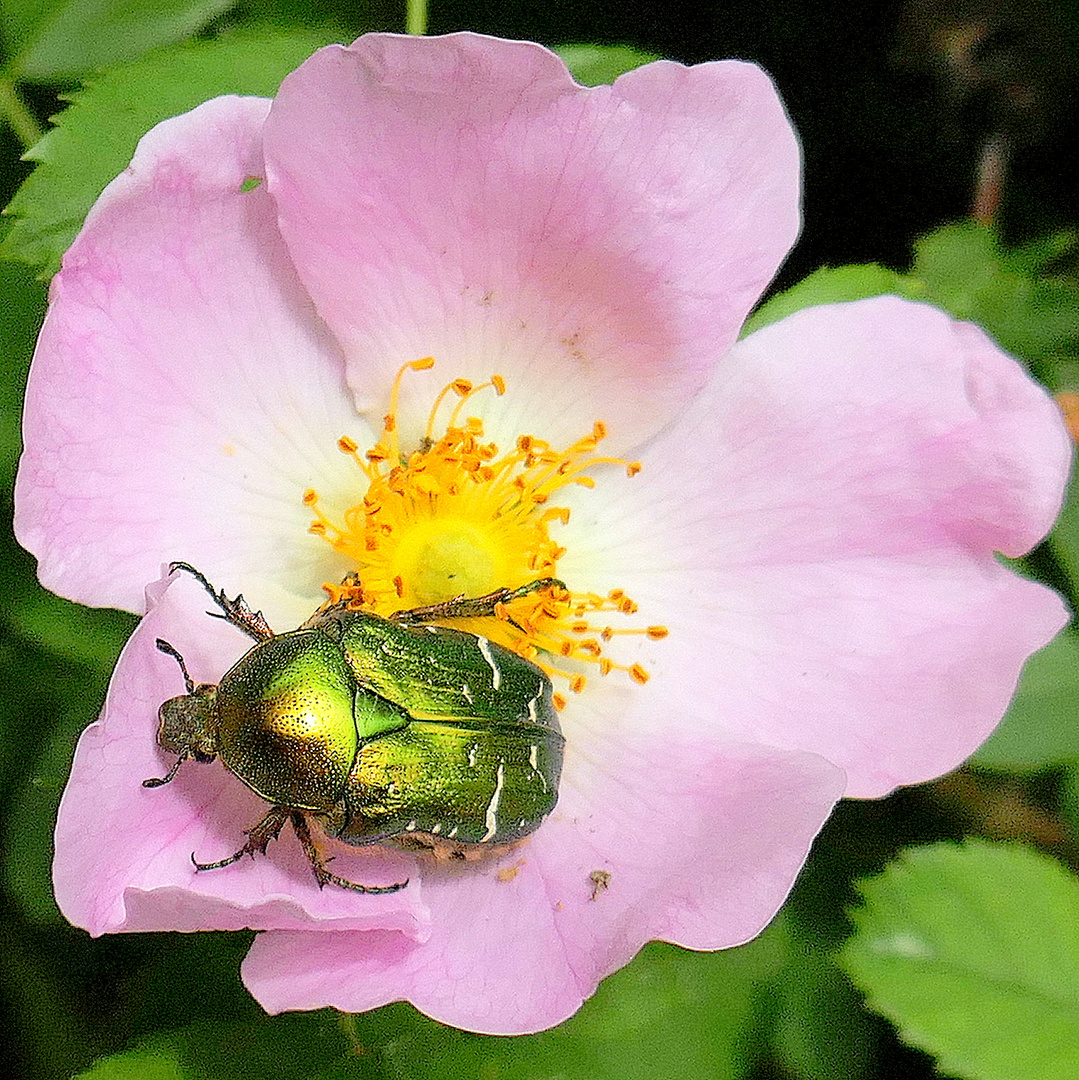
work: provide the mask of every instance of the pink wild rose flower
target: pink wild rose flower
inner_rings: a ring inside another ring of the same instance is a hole
[[[319,51],[285,80],[275,101],[224,96],[154,128],[95,205],[57,275],[29,381],[16,527],[48,588],[76,600],[145,614],[118,662],[101,718],[82,735],[56,827],[55,891],[65,916],[90,932],[259,928],[242,977],[265,1009],[367,1009],[404,998],[440,1021],[487,1033],[531,1032],[561,1022],[651,938],[714,950],[752,939],[781,905],[814,837],[839,796],[874,797],[953,769],[988,735],[1006,708],[1024,660],[1064,624],[1062,601],[996,561],[1025,552],[1047,532],[1060,504],[1070,449],[1054,403],[976,328],[893,296],[804,310],[737,342],[741,325],[799,231],[799,145],[769,79],[748,63],[648,64],[594,90],[576,85],[557,56],[536,45],[461,34],[431,39],[376,35]],[[154,647],[160,637],[182,654],[195,681],[216,683],[253,642],[207,610],[214,605],[190,575],[166,572],[171,560],[188,561],[231,597],[241,590],[277,633],[298,627],[350,572],[363,583],[350,594],[378,615],[554,576],[567,585],[465,628],[494,636],[551,670],[566,746],[558,806],[523,844],[465,862],[389,845],[351,847],[312,829],[335,874],[357,883],[408,887],[376,896],[318,884],[290,826],[256,857],[198,873],[191,862],[227,858],[269,806],[219,763],[186,762],[166,787],[142,788],[177,760],[156,745],[158,705],[184,690],[178,663]]]

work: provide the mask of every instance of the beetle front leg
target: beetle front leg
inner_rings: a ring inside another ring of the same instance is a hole
[[[320,889],[329,883],[357,892],[373,894],[387,894],[401,890],[408,884],[408,880],[393,885],[382,887],[364,886],[332,874],[328,869],[311,836],[306,816],[302,811],[294,810],[289,813],[293,827],[310,862]]]
[[[534,592],[552,588],[567,591],[564,582],[555,578],[544,578],[536,580],[514,589],[504,587],[479,597],[458,597],[447,601],[396,612],[389,616],[391,621],[406,623],[424,623],[442,619],[487,617],[494,616],[505,618],[512,624],[516,626],[513,620],[499,610],[505,604]]]
[[[211,616],[224,619],[258,642],[268,641],[275,636],[261,612],[255,612],[248,605],[241,594],[231,601],[222,590],[217,590],[202,573],[189,564],[181,561],[176,561],[169,564],[170,573],[182,570],[195,578],[203,587],[220,608],[222,613],[208,612]]]
[[[193,852],[190,858],[198,871],[217,869],[233,864],[246,854],[253,857],[256,851],[264,855],[269,842],[277,838],[285,822],[289,820],[291,812],[286,808],[274,806],[252,829],[247,831],[248,841],[233,855],[218,861],[206,864],[198,863]]]

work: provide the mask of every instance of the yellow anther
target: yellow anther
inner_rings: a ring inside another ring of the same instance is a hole
[[[507,452],[485,439],[483,422],[468,404],[487,389],[500,396],[507,388],[500,374],[479,385],[461,377],[444,384],[429,412],[424,434],[415,446],[401,446],[398,407],[404,373],[432,367],[429,357],[403,364],[395,376],[381,435],[365,454],[345,435],[338,440],[339,449],[351,455],[367,481],[362,497],[335,523],[326,517],[312,488],[302,498],[316,519],[310,528],[350,560],[358,585],[350,591],[327,592],[333,602],[345,602],[382,614],[443,602],[460,595],[479,596],[503,587],[523,592],[482,619],[475,617],[475,630],[524,656],[580,694],[588,682],[585,674],[565,670],[568,660],[596,666],[601,675],[620,669],[638,682],[648,677],[643,668],[620,666],[602,653],[614,630],[602,632],[589,621],[595,612],[632,613],[637,605],[619,589],[605,596],[553,588],[531,592],[519,589],[538,579],[558,577],[558,565],[567,550],[550,536],[553,528],[570,523],[570,508],[557,505],[559,491],[572,483],[591,490],[596,483],[589,470],[616,463],[632,475],[640,464],[594,454],[597,443],[608,435],[605,423],[596,420],[590,434],[558,449],[532,434],[521,434]],[[656,639],[666,635],[665,627],[632,630]]]

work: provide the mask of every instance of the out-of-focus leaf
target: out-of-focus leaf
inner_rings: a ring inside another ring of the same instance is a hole
[[[8,67],[19,77],[30,80],[71,79],[98,68],[134,59],[155,48],[176,43],[191,35],[234,4],[237,0],[67,0],[49,5],[32,23],[24,16],[18,20],[18,52]]]
[[[136,620],[131,614],[110,609],[93,609],[64,600],[35,585],[12,601],[7,616],[11,623],[25,638],[41,648],[74,663],[83,664],[100,673],[108,673],[114,665],[120,650],[134,628]]]
[[[971,222],[948,226],[926,236],[918,243],[912,274],[925,284],[926,298],[958,318],[973,321],[983,328],[1007,351],[1026,361],[1035,373],[1053,389],[1079,388],[1079,288],[1071,281],[1047,275],[1044,266],[1074,243],[1074,237],[1064,234],[1015,250],[1004,249],[993,231]]]
[[[1078,593],[1079,593],[1079,477],[1075,476],[1073,468],[1073,477],[1068,489],[1060,515],[1048,539],[1049,546]]]
[[[878,876],[860,883],[865,906],[851,913],[858,929],[841,954],[841,963],[868,997],[870,1007],[892,1019],[904,1039],[938,1057],[941,1072],[971,1080],[1074,1080],[1079,1074],[1079,881],[1051,859],[1024,848],[970,841],[962,846],[946,843],[910,850]]]
[[[44,313],[45,291],[40,282],[35,281],[27,267],[0,263],[0,489],[10,488],[13,481],[16,462],[21,447],[20,422],[22,395],[36,334]]]
[[[555,1076],[593,1080],[651,1080],[655,1077],[707,1077],[711,1080],[738,1080],[752,1067],[753,1034],[762,990],[785,960],[786,930],[776,925],[747,946],[712,954],[696,954],[653,942],[630,965],[606,980],[578,1014],[554,1030],[513,1039],[467,1035],[456,1036],[447,1049],[445,1037],[436,1043],[416,1037],[388,1053],[391,1072],[411,1080],[481,1076],[486,1080],[545,1080]],[[339,1065],[318,1080],[340,1080],[353,1075]]]
[[[87,1070],[78,1074],[77,1080],[204,1080],[204,1075],[185,1068],[181,1062],[179,1047],[167,1044],[156,1043],[148,1046],[103,1058]]]
[[[777,977],[773,1046],[786,1071],[797,1080],[862,1080],[870,1074],[870,1064],[875,1042],[874,1021],[865,1010],[859,996],[844,973],[837,967],[831,954],[804,941],[797,941],[792,947],[790,960]]]
[[[9,58],[24,52],[35,35],[36,30],[47,16],[52,5],[52,0],[5,0],[0,6],[0,37],[3,43],[5,58]]]
[[[311,32],[256,32],[237,34],[209,42],[187,43],[158,51],[96,79],[74,98],[73,104],[58,117],[57,124],[30,153],[39,165],[18,191],[9,208],[15,222],[0,247],[0,257],[21,260],[54,272],[91,206],[106,184],[127,166],[142,135],[161,120],[185,112],[211,97],[231,93],[272,97],[283,78],[324,42]]]
[[[623,45],[570,44],[558,47],[556,51],[561,57],[577,81],[586,86],[594,86],[613,82],[618,76],[643,64],[659,59],[657,55]]]
[[[76,743],[83,728],[95,719],[104,696],[105,681],[82,668],[69,671],[73,691],[70,702],[52,705],[53,727],[31,769],[14,791],[7,820],[5,841],[0,858],[4,886],[24,917],[32,922],[42,922],[58,918],[59,914],[52,892],[51,873],[53,834],[60,798],[68,777]],[[132,776],[132,790],[136,790],[142,778]]]
[[[337,1017],[328,1010],[249,1019],[242,1023],[215,1022],[194,1024],[158,1036],[126,1052],[106,1057],[78,1075],[77,1080],[268,1080],[304,1080],[317,1075],[334,1061],[347,1057],[352,1049]]]
[[[843,266],[821,268],[787,290],[774,296],[748,319],[742,331],[743,337],[804,308],[830,303],[847,302],[885,294],[895,294],[918,300],[926,300],[925,291],[920,282],[875,264],[852,264]]]
[[[6,917],[0,921],[0,981],[4,994],[4,1065],[10,1076],[36,1078],[68,1078],[86,1063],[100,1047],[97,1034],[79,1013],[77,1001],[72,1000],[70,989],[42,957],[35,941],[16,920]],[[72,960],[69,951],[64,959]],[[58,952],[64,943],[58,942]]]
[[[1061,632],[1053,641],[1031,657],[1024,668],[1017,692],[1002,723],[973,756],[973,763],[989,767],[1018,771],[1031,771],[1071,761],[1079,761],[1079,633],[1070,628]]]

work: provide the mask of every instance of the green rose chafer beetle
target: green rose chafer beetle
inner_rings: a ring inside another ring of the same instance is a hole
[[[547,675],[536,665],[485,637],[429,624],[435,620],[501,615],[503,604],[533,591],[565,587],[555,579],[541,579],[515,589],[398,612],[386,618],[339,603],[320,610],[295,631],[274,635],[261,614],[251,610],[240,596],[231,601],[187,563],[172,563],[169,570],[192,573],[221,608],[222,616],[257,642],[216,684],[194,684],[178,651],[161,639],[156,646],[179,662],[187,692],[164,702],[159,709],[158,744],[179,757],[166,776],[143,781],[148,788],[169,782],[184,761],[211,762],[216,758],[272,807],[234,855],[214,863],[194,863],[199,870],[219,869],[266,847],[290,820],[310,861],[320,887],[328,883],[367,893],[393,892],[408,882],[384,887],[363,886],[330,873],[311,836],[307,818],[314,817],[328,835],[355,846],[385,843],[430,850],[443,857],[467,858],[514,842],[533,832],[556,805],[564,744]]]

